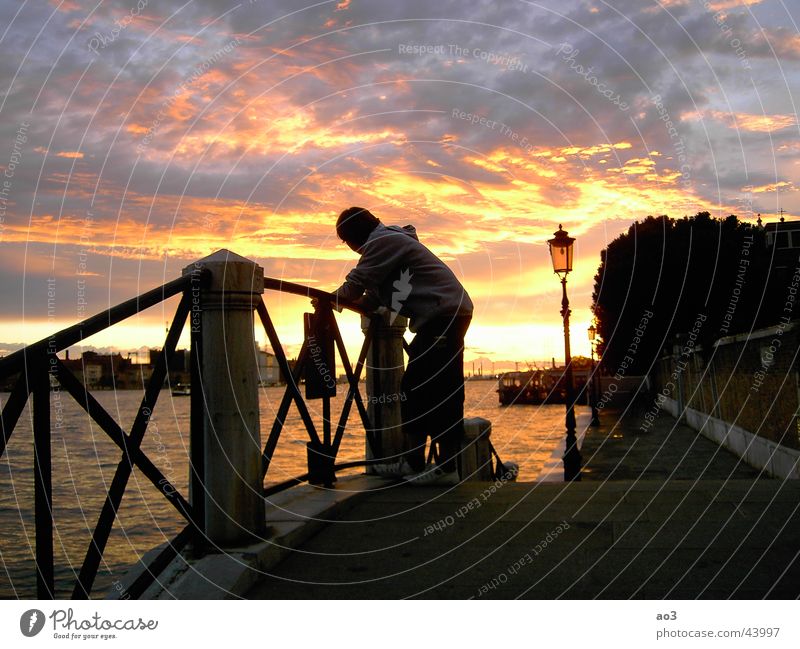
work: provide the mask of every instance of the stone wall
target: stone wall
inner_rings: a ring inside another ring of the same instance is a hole
[[[800,340],[800,323],[785,321],[776,326],[721,339],[708,351],[694,346],[688,338],[673,347],[672,354],[661,358],[654,371],[654,403],[738,454],[750,464],[775,475],[797,477],[797,461],[800,456],[800,419],[797,414],[800,403],[800,375],[798,371],[798,351]]]

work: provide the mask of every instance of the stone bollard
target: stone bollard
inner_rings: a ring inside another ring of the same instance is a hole
[[[490,448],[491,421],[478,417],[464,418],[464,437],[461,445],[460,460],[460,474],[462,479],[466,481],[492,481],[492,456]]]
[[[197,429],[202,438],[202,494],[195,488],[190,491],[191,502],[203,506],[204,531],[209,543],[223,547],[255,542],[265,529],[265,502],[262,494],[260,430],[254,331],[254,310],[264,289],[263,269],[252,261],[222,249],[184,269],[183,274],[196,274],[202,267],[210,271],[210,282],[200,295],[201,310],[198,318],[192,313],[192,328],[198,327],[201,341],[201,385],[191,385],[192,400],[202,399],[202,426]],[[198,412],[194,402],[192,412]]]
[[[380,440],[380,455],[388,462],[394,462],[398,460],[405,449],[405,440],[402,430],[401,401],[406,397],[401,392],[401,382],[404,372],[405,363],[403,345],[403,336],[407,326],[407,318],[390,313],[378,317],[380,321],[374,333],[366,364],[367,402],[367,410],[374,429],[375,436]],[[367,442],[366,459],[374,459],[378,449],[371,449]],[[371,319],[362,315],[362,330],[366,333]],[[371,469],[367,466],[367,473],[372,473]]]

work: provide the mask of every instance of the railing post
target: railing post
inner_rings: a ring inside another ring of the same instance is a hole
[[[55,599],[54,578],[52,489],[50,396],[49,367],[45,362],[33,362],[31,366],[36,375],[32,377],[33,387],[34,470],[36,550],[36,578],[38,599]]]
[[[184,274],[198,274],[203,269],[210,271],[210,279],[201,288],[199,317],[193,310],[190,322],[193,330],[200,328],[199,385],[191,384],[192,399],[202,399],[203,473],[202,494],[192,490],[192,505],[202,507],[204,532],[210,544],[225,546],[255,542],[265,529],[265,504],[261,479],[261,447],[253,314],[264,288],[263,269],[253,262],[227,250],[220,250],[184,269]]]
[[[390,462],[397,461],[405,449],[402,428],[401,403],[406,397],[401,390],[401,382],[404,372],[403,336],[407,326],[407,318],[391,313],[375,316],[378,320],[367,358],[366,371],[368,414],[374,428],[374,437],[380,440],[380,456]],[[378,449],[371,449],[367,443],[366,452],[366,460],[374,459]],[[372,320],[368,317],[362,315],[362,330],[366,333]]]

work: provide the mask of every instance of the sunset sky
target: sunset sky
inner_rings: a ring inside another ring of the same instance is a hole
[[[367,206],[386,223],[415,225],[422,241],[451,265],[476,305],[465,358],[528,361],[563,357],[559,281],[552,273],[546,243],[560,223],[577,239],[574,271],[569,278],[574,353],[587,354],[592,284],[602,249],[636,219],[661,214],[677,217],[703,210],[772,222],[781,207],[789,217],[799,212],[800,140],[795,100],[800,76],[799,4],[774,0],[423,1],[343,0],[312,3],[266,0],[240,2],[128,0],[0,3],[0,191],[0,355],[176,277],[188,263],[223,247],[258,261],[268,275],[333,290],[357,259],[334,235],[336,214],[349,205]],[[174,302],[87,341],[124,350],[161,343]],[[267,304],[291,353],[298,348],[307,301],[267,294]],[[342,315],[339,321],[353,347],[360,337],[358,317]],[[48,313],[48,278],[56,290]]]

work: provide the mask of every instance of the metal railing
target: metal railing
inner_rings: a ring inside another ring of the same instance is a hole
[[[201,497],[190,502],[140,448],[189,314],[202,310],[202,293],[210,278],[208,270],[199,270],[144,293],[0,359],[0,381],[18,376],[0,414],[0,454],[1,458],[28,401],[32,397],[36,594],[39,599],[55,598],[53,497],[51,455],[51,384],[53,380],[80,406],[121,451],[121,456],[107,492],[72,592],[72,599],[89,598],[133,468],[137,468],[187,523],[184,528],[126,590],[126,597],[139,597],[166,566],[190,542],[200,553],[208,546],[204,533],[205,513]],[[372,448],[379,448],[379,439],[371,425],[358,386],[374,328],[368,329],[355,369],[351,365],[331,306],[332,294],[312,288],[268,278],[264,288],[317,299],[316,321],[329,329],[348,379],[348,393],[334,430],[330,414],[330,395],[323,396],[323,423],[320,437],[299,387],[310,355],[309,337],[304,340],[295,365],[291,368],[265,303],[261,298],[255,308],[286,382],[286,389],[262,452],[261,483],[266,476],[292,401],[296,404],[309,435],[309,472],[268,488],[266,495],[306,480],[330,486],[337,470],[368,464],[370,460],[335,465],[335,460],[354,402]],[[56,354],[97,333],[179,294],[180,300],[131,425],[124,429]],[[204,493],[204,455],[202,421],[205,404],[201,327],[191,327],[190,477],[192,495]],[[364,315],[356,304],[340,305]]]
[[[72,599],[89,598],[133,469],[137,468],[186,522],[184,528],[141,572],[121,596],[138,599],[172,560],[189,545],[196,556],[225,544],[225,531],[218,523],[230,513],[219,510],[214,484],[242,481],[237,467],[227,467],[234,473],[208,475],[224,463],[218,446],[206,447],[235,432],[214,430],[215,399],[225,399],[235,383],[232,372],[244,381],[253,381],[244,368],[232,368],[239,345],[254,347],[253,313],[257,314],[287,385],[260,453],[260,471],[237,493],[246,495],[230,509],[250,509],[251,519],[260,517],[259,504],[244,492],[261,491],[265,497],[305,481],[331,487],[338,471],[385,461],[382,436],[389,426],[377,405],[373,423],[358,386],[371,346],[375,343],[381,316],[368,313],[357,304],[337,301],[333,294],[298,284],[260,276],[260,268],[248,260],[222,251],[184,270],[184,276],[51,335],[0,360],[0,382],[18,375],[0,415],[0,458],[28,401],[32,396],[36,590],[38,599],[55,598],[51,445],[51,381],[63,388],[122,452],[104,500],[72,592]],[[131,425],[126,429],[112,417],[56,354],[146,309],[180,294],[180,300]],[[141,448],[186,320],[190,321],[190,371],[191,381],[189,475],[190,497],[183,496]],[[261,291],[276,291],[313,299],[315,312],[305,314],[305,336],[294,365],[289,363]],[[307,433],[308,472],[263,489],[290,407],[294,402]],[[354,403],[367,441],[367,459],[336,464],[336,459]],[[360,313],[365,335],[355,366],[351,364],[334,313],[334,306]],[[334,428],[331,411],[337,351],[347,379],[347,392]],[[230,346],[217,325],[233,322],[243,316],[249,338]],[[322,399],[322,430],[317,430],[305,398]],[[264,517],[236,540],[262,539]],[[244,414],[228,406],[233,413],[232,428],[247,428]],[[223,355],[203,343],[204,334],[226,347]],[[493,447],[489,446],[496,463],[491,476],[499,476],[503,465]],[[372,389],[376,391],[380,368],[372,367]],[[406,347],[398,329],[392,344]],[[212,320],[213,312],[230,320]],[[300,391],[305,380],[306,397]]]
[[[303,481],[330,487],[335,479],[335,470],[367,465],[374,461],[366,460],[337,466],[335,462],[352,407],[355,402],[367,438],[367,442],[375,457],[380,457],[380,437],[372,424],[360,393],[359,383],[374,333],[377,320],[373,318],[366,332],[355,368],[351,364],[333,312],[333,303],[366,316],[372,315],[356,304],[336,299],[333,294],[298,284],[271,278],[264,278],[265,289],[303,296],[315,300],[315,312],[309,322],[294,368],[290,367],[274,326],[263,300],[257,305],[256,311],[275,355],[280,370],[286,381],[286,390],[279,406],[262,454],[262,479],[266,477],[291,404],[295,403],[309,437],[307,449],[309,472],[284,481],[265,490],[265,495],[271,495]],[[332,428],[331,399],[335,391],[319,385],[314,373],[336,378],[332,345],[338,353],[348,382],[348,390],[334,432]],[[312,398],[320,398],[322,402],[322,438],[318,433],[299,388],[301,376],[306,379],[307,393],[309,384],[316,385]],[[315,366],[307,366],[315,355]]]
[[[196,529],[196,516],[192,506],[140,448],[149,422],[166,377],[169,364],[192,305],[192,286],[198,288],[207,278],[204,273],[177,279],[34,343],[0,360],[0,380],[19,375],[0,416],[0,458],[4,452],[28,399],[32,397],[34,452],[35,565],[37,598],[45,599],[55,598],[54,570],[50,400],[51,376],[76,401],[120,449],[121,457],[107,493],[72,593],[74,600],[89,597],[127,485],[134,467],[138,468],[188,523],[180,540],[188,540],[191,530]],[[182,296],[131,426],[127,433],[100,404],[58,357],[57,353],[137,313],[179,294]]]

